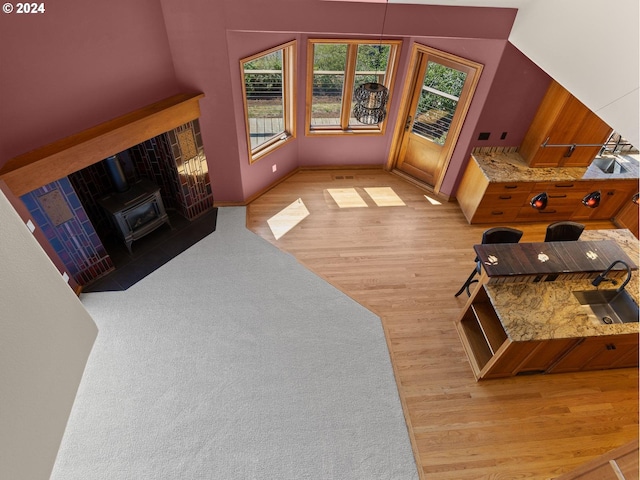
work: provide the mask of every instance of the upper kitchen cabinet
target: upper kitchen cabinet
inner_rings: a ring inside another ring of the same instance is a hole
[[[609,126],[557,82],[552,81],[547,91],[518,151],[530,167],[588,166],[600,151],[601,145],[605,143],[612,130]]]

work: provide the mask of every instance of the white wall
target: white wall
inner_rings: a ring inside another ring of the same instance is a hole
[[[636,147],[640,147],[640,99],[639,94],[640,80],[640,41],[639,36],[640,8],[638,0],[536,0],[524,2],[519,11],[509,38],[510,42]]]
[[[49,478],[87,359],[97,334],[97,328],[79,300],[31,234],[9,202],[4,194],[0,192],[0,478],[15,480],[44,480]]]

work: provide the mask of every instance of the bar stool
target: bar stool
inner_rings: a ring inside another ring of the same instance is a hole
[[[586,225],[570,221],[560,221],[548,225],[546,231],[545,242],[553,242],[574,241],[578,240]]]
[[[494,227],[483,232],[481,244],[513,243],[518,243],[523,235],[523,232],[517,229],[506,227]],[[477,275],[481,274],[481,269],[482,267],[480,259],[476,256],[475,260],[476,266],[462,286],[455,295],[455,297],[459,296],[462,292],[466,290],[468,296],[470,296],[470,286],[479,280],[474,278]]]

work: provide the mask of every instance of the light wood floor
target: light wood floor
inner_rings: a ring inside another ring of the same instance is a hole
[[[299,260],[302,264],[381,317],[411,440],[421,479],[551,479],[599,455],[638,437],[638,369],[628,369],[570,374],[536,375],[476,382],[453,324],[468,297],[453,295],[473,268],[473,244],[479,243],[482,231],[490,226],[469,226],[455,202],[433,205],[424,198],[425,192],[384,170],[301,170],[248,205],[248,228]],[[300,197],[311,214],[276,242],[266,220]],[[391,186],[407,206],[377,207],[364,192],[363,187]],[[354,187],[368,204],[366,208],[338,208],[326,189]],[[522,241],[543,241],[545,224],[518,224],[525,233]],[[589,224],[586,228],[615,228],[608,221]]]

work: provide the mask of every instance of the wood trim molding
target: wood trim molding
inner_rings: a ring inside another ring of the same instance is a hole
[[[200,117],[199,99],[205,96],[201,93],[189,94],[184,93],[170,97],[108,121],[9,160],[0,170],[0,180],[4,180],[14,194],[20,196],[33,190],[86,167],[133,146]]]

